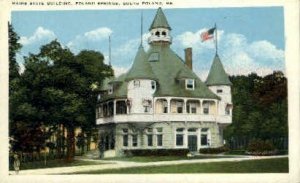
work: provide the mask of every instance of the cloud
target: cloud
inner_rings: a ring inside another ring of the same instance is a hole
[[[69,41],[66,45],[74,52],[77,53],[85,49],[91,49],[95,50],[95,47],[98,51],[100,48],[100,43],[105,40],[109,41],[108,40],[109,37],[113,32],[110,28],[106,27],[102,27],[95,29],[76,36],[73,40]],[[106,44],[101,43],[103,48],[103,45],[108,45],[108,41]]]
[[[129,68],[127,67],[121,67],[115,66],[114,68],[113,66],[115,76],[117,77],[121,75],[122,74],[126,73],[127,72]]]
[[[42,27],[38,27],[35,31],[32,36],[28,37],[24,36],[20,37],[19,43],[23,45],[24,46],[33,44],[42,42],[46,42],[52,40],[56,38],[56,36],[54,32],[50,30],[46,29]]]
[[[89,40],[93,41],[100,40],[107,38],[108,36],[112,34],[112,30],[106,27],[102,27],[97,29],[84,33],[84,37],[88,39]]]
[[[261,40],[250,42],[247,37],[241,34],[231,33],[226,33],[222,30],[218,30],[218,53],[227,73],[231,75],[240,75],[249,74],[253,72],[263,76],[271,73],[275,70],[280,70],[284,72],[285,67],[284,62],[284,50],[278,48],[270,42],[266,40]],[[193,47],[193,58],[194,70],[202,80],[206,79],[210,67],[215,53],[215,45],[213,39],[205,42],[201,42],[200,37],[201,32],[208,29],[201,29],[195,32],[185,32],[174,37],[174,41],[173,45],[174,49],[177,53],[181,53],[183,59],[183,49],[187,47]]]

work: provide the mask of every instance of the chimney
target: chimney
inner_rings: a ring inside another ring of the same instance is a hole
[[[192,61],[192,48],[190,47],[188,48],[187,48],[183,51],[185,51],[185,63],[188,67],[189,68],[192,70],[193,70]]]

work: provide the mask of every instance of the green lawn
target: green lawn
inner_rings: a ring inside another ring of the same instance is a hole
[[[114,169],[97,171],[81,172],[76,174],[149,174],[178,173],[288,173],[288,158],[275,158],[277,159],[255,160],[248,160],[236,162],[226,162],[204,163],[196,163],[176,165],[158,166],[151,166],[134,168],[130,168]]]
[[[84,165],[88,165],[105,164],[103,163],[95,162],[79,160],[74,160],[73,162],[69,163],[67,163],[63,160],[48,160],[46,166],[44,162],[44,161],[29,162],[25,163],[21,163],[21,165],[20,169],[22,170],[31,169],[46,168],[63,167],[80,166]]]
[[[200,155],[198,156],[191,157],[181,156],[143,156],[137,157],[139,156],[127,157],[122,157],[106,158],[102,160],[109,160],[124,161],[141,162],[152,162],[165,161],[182,160],[199,159],[208,159],[225,158],[233,158],[237,156],[223,156],[205,155]]]

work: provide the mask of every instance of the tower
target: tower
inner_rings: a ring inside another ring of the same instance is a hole
[[[161,8],[159,8],[156,13],[155,17],[149,29],[151,35],[148,40],[149,44],[160,43],[164,43],[171,44],[172,40],[170,33],[171,29],[165,16]]]
[[[221,98],[221,100],[219,104],[219,113],[222,114],[227,115],[231,115],[232,106],[231,93],[231,88],[232,84],[229,79],[228,75],[226,73],[219,57],[217,53],[215,56],[211,67],[206,81],[206,84],[212,92],[213,92]]]

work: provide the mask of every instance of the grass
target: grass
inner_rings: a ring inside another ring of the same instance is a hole
[[[126,168],[116,169],[101,170],[97,171],[81,172],[75,174],[152,174],[175,173],[288,173],[288,158],[275,158],[277,159],[253,160],[248,160],[236,162],[223,162],[201,163],[196,163],[176,165],[154,166]]]
[[[48,160],[46,166],[44,162],[45,161],[37,161],[33,162],[21,163],[20,169],[23,170],[32,169],[47,168],[64,167],[80,166],[87,165],[91,165],[104,164],[104,163],[88,161],[78,160],[74,160],[73,162],[67,163],[63,160]],[[13,170],[13,169],[14,168],[10,169]]]
[[[228,158],[232,158],[235,156],[223,156],[205,155],[201,155],[199,156],[190,157],[182,156],[141,156],[123,157],[106,158],[103,160],[109,160],[124,161],[141,162],[141,163],[146,162],[144,163],[151,162],[166,161],[183,160],[200,159],[205,159]]]

